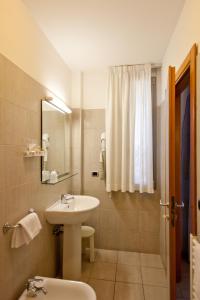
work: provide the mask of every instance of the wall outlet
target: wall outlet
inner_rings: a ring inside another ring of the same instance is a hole
[[[91,174],[92,177],[99,177],[99,172],[97,171],[92,171]]]

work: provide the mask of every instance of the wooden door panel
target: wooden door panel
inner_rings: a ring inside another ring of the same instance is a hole
[[[175,67],[169,67],[169,202],[170,232],[169,230],[170,236],[170,299],[176,300],[176,240],[175,221],[175,217],[174,213],[175,207],[175,149],[175,93]]]

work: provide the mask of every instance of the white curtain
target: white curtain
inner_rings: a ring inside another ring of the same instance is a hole
[[[127,191],[132,192],[138,191],[143,192],[153,193],[153,169],[152,114],[151,85],[151,65],[138,65],[134,66],[127,66],[111,67],[109,72],[108,95],[106,113],[106,154],[107,158],[106,165],[106,189],[108,192],[121,190],[123,192]]]

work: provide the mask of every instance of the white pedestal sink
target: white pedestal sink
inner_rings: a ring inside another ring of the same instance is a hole
[[[81,276],[81,223],[87,220],[87,219],[94,209],[96,209],[99,205],[99,199],[89,196],[74,195],[74,199],[70,200],[70,204],[65,204],[61,203],[61,200],[58,201],[46,210],[45,213],[47,221],[51,224],[64,224],[63,252],[63,279],[79,280]]]
[[[46,289],[47,293],[45,296],[42,292],[38,293],[36,298],[34,298],[27,296],[27,290],[25,290],[19,299],[20,300],[26,300],[30,299],[45,300],[96,300],[96,296],[94,291],[89,285],[82,282],[78,282],[66,280],[50,278],[42,277],[36,277],[43,279],[42,286]]]

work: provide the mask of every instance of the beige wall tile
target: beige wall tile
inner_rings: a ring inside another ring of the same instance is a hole
[[[111,209],[100,209],[100,218],[99,223],[100,221],[100,226],[103,230],[107,230],[110,231],[114,229],[112,228],[116,228],[117,224],[117,216],[116,211],[114,211]]]
[[[159,211],[155,210],[149,211],[148,210],[144,211],[143,210],[139,212],[139,231],[142,232],[146,231],[150,233],[151,232],[156,233],[156,231],[159,235],[159,226],[160,216]]]
[[[3,57],[5,56],[0,55],[0,98],[4,99],[5,97],[5,75],[6,59]]]
[[[113,232],[113,229],[111,230],[106,229],[106,230],[99,227],[99,236],[98,234],[99,239],[97,240],[97,244],[96,246],[97,248],[108,249],[114,250],[119,248],[119,242],[118,244],[119,237],[116,231]]]
[[[40,121],[40,100],[48,91],[0,54],[0,228],[7,222],[14,224],[21,218],[26,215],[30,207],[34,208],[38,214],[43,227],[40,233],[28,246],[24,246],[18,249],[11,249],[11,245],[12,231],[4,235],[0,229],[0,288],[2,299],[7,300],[19,299],[18,298],[24,289],[26,279],[36,275],[50,276],[49,277],[55,276],[56,272],[56,262],[57,258],[55,237],[52,234],[52,226],[46,222],[44,215],[44,209],[58,199],[62,193],[71,191],[71,180],[64,181],[54,186],[45,185],[41,184],[40,177],[40,159],[36,158],[30,159],[24,158],[23,153],[27,143],[33,140],[40,144],[40,132],[41,128]]]
[[[108,249],[114,249],[132,251],[142,251],[150,253],[159,253],[159,194],[157,193],[150,195],[149,194],[112,192],[111,194],[106,193],[105,188],[105,183],[98,178],[91,177],[91,171],[99,171],[99,165],[100,141],[100,136],[103,131],[105,131],[105,111],[101,109],[90,109],[83,111],[83,136],[84,140],[83,149],[83,188],[84,194],[92,195],[100,199],[100,203],[99,222],[89,219],[87,223],[91,225],[95,224],[96,228],[95,239],[97,247]]]
[[[6,171],[7,167],[5,161],[5,150],[6,152],[5,148],[7,147],[0,145],[0,190],[4,189],[5,188],[6,180]]]
[[[103,109],[87,109],[89,110],[84,110],[84,116],[83,114],[84,120],[84,128],[87,129],[100,129],[102,132],[105,131],[105,110]]]
[[[117,251],[113,250],[97,249],[96,252],[95,261],[98,262],[104,262],[113,263],[117,263],[118,254]]]
[[[133,231],[129,229],[126,228],[128,227],[122,227],[120,225],[115,233],[117,242],[117,249],[121,250],[122,251],[128,251],[141,252],[140,239],[141,234],[138,232]]]
[[[126,210],[119,210],[117,211],[118,217],[118,226],[125,229],[130,230],[137,233],[139,232],[139,212],[137,210],[133,211],[135,210],[130,211]]]
[[[112,192],[112,194],[111,196],[117,210],[135,210],[140,208],[140,202],[142,198],[142,196],[138,193],[128,193],[116,192]]]
[[[141,233],[140,238],[140,252],[146,253],[150,253],[159,254],[159,234],[155,233],[155,234],[151,232],[150,234],[148,231],[145,231]]]

